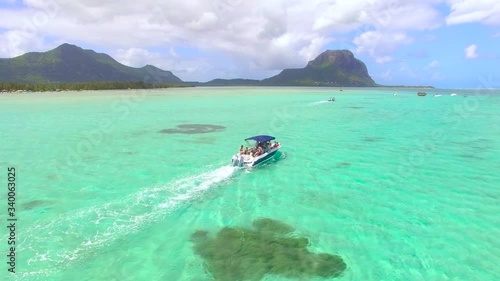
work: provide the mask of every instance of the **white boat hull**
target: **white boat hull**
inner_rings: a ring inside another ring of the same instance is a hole
[[[281,147],[282,146],[278,146],[261,155],[254,157],[250,155],[235,154],[232,158],[232,162],[233,166],[244,167],[253,167],[265,162],[273,158],[273,157],[276,153]]]

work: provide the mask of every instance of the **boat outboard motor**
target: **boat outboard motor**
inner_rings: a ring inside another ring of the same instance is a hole
[[[234,166],[239,166],[239,160],[237,155],[233,155],[232,160],[233,167]]]

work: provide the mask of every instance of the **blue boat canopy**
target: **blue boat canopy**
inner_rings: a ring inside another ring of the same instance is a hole
[[[259,135],[257,136],[250,137],[246,139],[245,140],[245,141],[250,140],[254,140],[258,142],[265,142],[270,141],[275,139],[275,137],[266,135]]]

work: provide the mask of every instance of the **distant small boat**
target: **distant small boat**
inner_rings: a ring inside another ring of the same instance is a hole
[[[434,97],[440,97],[442,95],[440,94],[435,94]]]
[[[333,97],[327,100],[330,102],[336,101],[335,100],[335,98]]]
[[[420,96],[425,96],[428,95],[424,92],[418,92],[417,95]]]
[[[449,96],[456,96],[458,94],[455,93],[453,93]]]
[[[397,96],[397,92],[395,92],[394,91],[393,96]]]

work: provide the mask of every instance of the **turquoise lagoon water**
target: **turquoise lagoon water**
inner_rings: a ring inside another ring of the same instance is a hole
[[[147,91],[118,91],[0,95],[0,161],[2,186],[6,186],[6,167],[15,166],[17,173],[16,275],[7,272],[6,255],[8,250],[6,228],[1,231],[2,280],[215,280],[206,261],[195,252],[190,237],[195,231],[206,230],[212,238],[223,227],[252,227],[252,221],[263,218],[270,218],[294,227],[293,237],[307,237],[309,252],[339,255],[348,266],[336,280],[500,280],[500,274],[500,128],[500,90],[428,90],[427,97],[418,97],[415,89],[261,88],[188,88]],[[282,143],[282,153],[272,162],[252,170],[232,168],[228,163],[245,138],[257,134],[272,134]],[[253,280],[325,280],[320,277],[270,274]],[[183,124],[207,124],[225,127],[205,127],[188,130],[176,127]],[[6,225],[7,197],[3,191],[0,219]],[[325,102],[334,95],[336,102]]]

